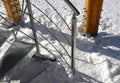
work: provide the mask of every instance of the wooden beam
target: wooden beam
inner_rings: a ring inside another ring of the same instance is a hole
[[[21,20],[22,12],[21,14],[21,9],[20,5],[19,0],[3,0],[4,5],[6,9],[8,16],[11,22],[12,21],[13,23],[17,23]]]
[[[84,26],[85,24],[84,29],[84,33],[87,34],[91,34],[91,35],[99,33],[98,32],[98,28],[100,19],[101,13],[103,2],[103,0],[86,0],[85,7],[85,15]]]

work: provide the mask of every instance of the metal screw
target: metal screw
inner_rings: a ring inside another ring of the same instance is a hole
[[[86,23],[84,21],[81,23]]]
[[[87,10],[83,11],[86,12],[87,12]]]
[[[18,15],[21,16],[22,14],[22,12],[19,12]]]
[[[12,11],[16,11],[16,7],[12,7]]]
[[[16,9],[19,10],[20,8],[20,6],[17,6]]]
[[[85,16],[84,20],[88,19],[86,18]]]
[[[13,5],[14,3],[14,1],[12,0],[10,0],[10,5]]]
[[[86,17],[84,14],[83,17]]]
[[[18,3],[18,0],[14,0],[15,3]]]
[[[103,9],[100,10],[103,11]]]
[[[86,10],[86,8],[83,8],[83,10]]]
[[[16,14],[15,12],[14,17],[17,17],[17,13]]]

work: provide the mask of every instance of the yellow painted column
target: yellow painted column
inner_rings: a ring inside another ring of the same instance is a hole
[[[100,21],[101,13],[103,2],[103,0],[86,0],[85,7],[85,16],[84,25],[85,23],[84,29],[84,33],[87,34],[93,35],[98,33],[99,21]]]
[[[3,0],[4,5],[6,9],[8,16],[11,22],[12,21],[13,23],[17,23],[21,20],[22,12],[21,14],[21,9],[20,5],[19,0]]]

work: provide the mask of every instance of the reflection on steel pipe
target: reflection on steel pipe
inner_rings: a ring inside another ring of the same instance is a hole
[[[76,25],[77,21],[76,18],[76,14],[77,13],[73,12],[72,23],[72,46],[71,51],[72,49],[71,56],[71,64],[72,72],[73,76],[75,73],[75,57],[76,53],[75,55],[76,51]]]

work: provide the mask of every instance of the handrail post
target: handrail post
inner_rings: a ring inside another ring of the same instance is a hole
[[[40,53],[40,51],[38,43],[37,36],[36,32],[35,25],[33,18],[32,8],[31,7],[30,0],[26,0],[26,3],[28,8],[29,16],[32,27],[33,34],[36,47],[37,52]]]
[[[71,56],[71,61],[72,75],[76,74],[75,73],[75,57],[76,53],[75,55],[76,51],[76,22],[77,24],[76,18],[76,14],[77,13],[73,12],[72,23],[72,46],[71,51],[72,49]]]
[[[71,39],[72,43],[71,54],[71,61],[72,75],[76,74],[75,73],[75,57],[76,53],[75,55],[76,51],[76,26],[77,22],[76,15],[77,17],[80,13],[72,3],[68,0],[64,0],[68,6],[72,9],[73,13],[72,20],[72,33],[71,31],[72,35],[72,41]]]

